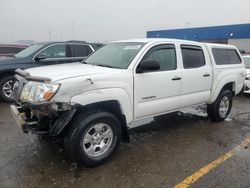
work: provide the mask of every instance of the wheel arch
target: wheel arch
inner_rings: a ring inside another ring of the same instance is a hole
[[[92,111],[94,112],[99,110],[103,110],[111,113],[116,116],[121,123],[122,135],[123,140],[129,142],[129,135],[127,125],[126,117],[121,108],[121,104],[116,100],[109,100],[107,101],[98,102],[90,104],[89,104],[85,106],[79,105],[77,107],[77,111],[80,110],[87,110],[91,112]]]
[[[217,98],[221,92],[222,91],[226,89],[232,92],[233,96],[235,96],[236,92],[236,85],[235,81],[231,80],[229,81],[225,81],[220,83],[222,84],[219,84],[212,94],[212,96],[209,101],[208,104],[210,104],[214,102]]]
[[[127,124],[130,124],[133,120],[133,111],[132,96],[130,96],[126,90],[122,88],[106,88],[102,89],[97,89],[81,93],[71,97],[70,102],[72,105],[75,104],[79,104],[83,106],[91,105],[96,104],[106,103],[106,101],[116,101],[117,106],[119,106],[120,110],[125,116]]]
[[[88,116],[99,111],[106,111],[111,113],[118,119],[121,124],[122,138],[124,141],[129,142],[129,135],[128,131],[126,118],[122,111],[122,110],[118,101],[114,100],[108,100],[110,101],[106,101],[98,102],[86,105],[76,104],[75,107],[76,111],[70,121],[74,118],[74,116],[78,114],[79,113],[86,113],[87,115]],[[62,136],[65,135],[67,131],[70,127],[70,122],[62,129],[64,130],[60,130],[60,133],[58,133]]]
[[[1,71],[0,74],[0,79],[4,78],[6,76],[14,75],[15,74],[15,70],[13,69],[6,69],[8,70]]]

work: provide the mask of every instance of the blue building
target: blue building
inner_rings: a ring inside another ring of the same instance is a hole
[[[197,41],[208,42],[214,42],[218,43],[231,44],[236,46],[240,49],[250,52],[250,24],[239,24],[235,25],[226,25],[222,26],[204,27],[194,28],[172,29],[168,30],[148,31],[147,33],[147,37],[150,38],[168,38],[181,39]]]

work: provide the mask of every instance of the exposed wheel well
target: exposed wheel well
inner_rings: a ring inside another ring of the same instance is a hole
[[[235,93],[235,83],[233,82],[229,82],[231,83],[228,83],[223,87],[221,91],[226,90],[230,90],[232,93],[234,97]]]
[[[14,70],[7,70],[0,73],[0,79],[4,78],[6,76],[14,75],[15,74]]]
[[[105,110],[113,114],[118,118],[121,123],[122,129],[122,137],[125,141],[129,142],[129,137],[128,130],[127,126],[126,119],[125,115],[123,114],[121,109],[120,106],[119,102],[114,100],[110,100],[112,101],[107,101],[99,102],[92,104],[84,106],[78,105],[77,107],[77,111],[80,110],[86,110],[90,111],[101,110]]]

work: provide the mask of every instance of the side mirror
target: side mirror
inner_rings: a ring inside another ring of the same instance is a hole
[[[136,70],[136,73],[142,73],[146,71],[160,70],[158,69],[160,69],[160,65],[159,62],[158,62],[154,60],[144,60],[146,61],[142,61],[139,65]]]
[[[46,59],[46,56],[44,54],[40,54],[36,56],[35,59],[37,61],[41,60]]]

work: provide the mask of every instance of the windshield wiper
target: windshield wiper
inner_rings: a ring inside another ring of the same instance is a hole
[[[85,64],[89,64],[87,62],[83,61],[81,61],[81,63]]]

